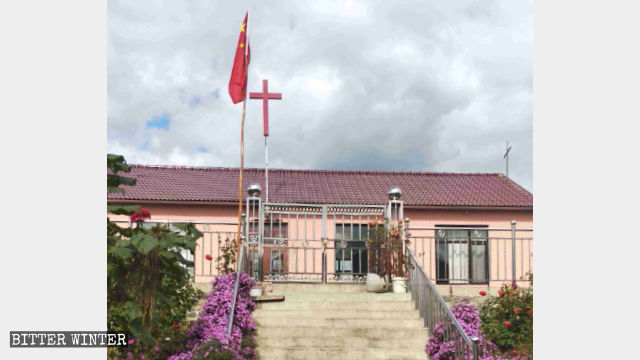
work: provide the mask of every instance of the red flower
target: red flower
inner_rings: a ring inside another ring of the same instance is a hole
[[[503,322],[503,326],[507,327],[505,328],[510,328],[511,326],[511,322],[510,322],[506,320],[504,321]]]
[[[501,290],[497,290],[499,291],[497,292],[499,296],[499,297],[503,297],[504,295],[504,294]]]
[[[532,316],[533,314],[533,310],[531,310],[533,309],[529,310],[526,312],[528,316]]]
[[[403,224],[403,220],[399,220],[398,223],[399,225]]]
[[[171,326],[173,327],[171,328],[178,329],[179,327],[179,325],[177,323],[173,322]]]
[[[410,237],[413,235],[410,233],[408,233],[407,236]]]
[[[142,208],[138,211],[136,211],[131,214],[130,217],[131,222],[135,222],[142,221],[146,219],[150,219],[151,217],[150,212],[146,209]]]
[[[210,254],[206,254],[208,255],[205,255],[205,259],[209,261],[213,260],[212,259],[212,256]]]
[[[515,289],[513,290],[517,289],[517,286],[515,281],[513,281],[511,287],[512,285],[512,289]]]
[[[521,312],[522,310],[521,308],[515,307],[513,309],[514,314],[515,312],[516,314]]]
[[[486,291],[482,290],[480,292],[479,290],[479,295],[484,296],[488,295],[487,294]]]

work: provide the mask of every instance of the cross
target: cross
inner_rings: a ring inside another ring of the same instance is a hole
[[[282,93],[268,93],[268,80],[264,79],[263,82],[263,92],[259,93],[251,92],[249,97],[252,99],[262,99],[263,103],[263,120],[264,136],[267,137],[268,135],[268,100],[282,100]]]
[[[508,160],[509,160],[508,156],[511,149],[511,145],[510,147],[508,141],[506,144],[506,151],[503,157],[504,158],[506,159],[506,175],[508,178],[509,170],[509,164]]]

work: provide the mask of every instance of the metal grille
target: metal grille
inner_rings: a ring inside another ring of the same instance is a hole
[[[253,258],[252,265],[261,278],[268,281],[285,282],[362,282],[366,281],[367,265],[367,257],[366,240],[368,236],[368,224],[375,221],[382,222],[385,211],[385,205],[286,204],[278,203],[266,203],[256,208],[252,203],[248,202],[249,214],[255,209],[263,209],[263,214],[255,213],[248,219],[255,224],[249,227],[248,238],[261,238],[261,247],[256,245],[257,252]],[[258,205],[259,201],[256,197],[253,201]]]
[[[533,274],[533,229],[517,229],[514,222],[513,228],[465,227],[410,227],[411,236],[410,241],[410,247],[418,262],[423,268],[428,276],[439,284],[487,284],[491,282],[505,282],[516,281],[526,283],[529,279],[529,274]]]

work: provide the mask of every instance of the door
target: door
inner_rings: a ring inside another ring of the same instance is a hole
[[[362,276],[366,275],[368,271],[367,267],[368,261],[366,244],[366,240],[368,235],[368,224],[336,224],[336,234],[334,243],[335,253],[335,268],[336,276],[348,277],[351,276]]]
[[[450,284],[488,283],[488,251],[487,230],[477,229],[444,229],[436,229],[436,282]]]

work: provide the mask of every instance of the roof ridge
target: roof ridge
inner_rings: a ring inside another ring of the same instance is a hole
[[[447,172],[425,171],[398,171],[370,170],[343,170],[321,169],[296,169],[274,168],[270,168],[269,171],[309,173],[333,173],[356,174],[391,174],[414,175],[446,175],[469,176],[505,176],[501,173],[463,172]],[[237,171],[240,169],[236,167],[197,166],[181,165],[156,165],[134,164],[128,164],[132,167],[147,168],[198,170],[212,171],[219,170]],[[244,171],[264,171],[264,168],[244,168]]]

